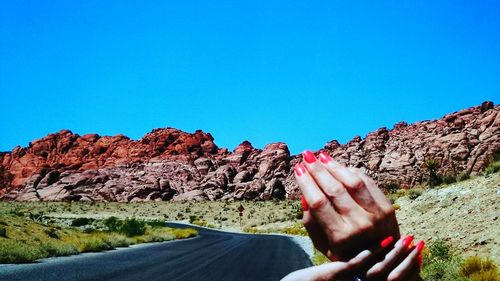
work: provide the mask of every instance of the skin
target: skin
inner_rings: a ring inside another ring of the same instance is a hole
[[[399,240],[400,235],[394,209],[388,199],[372,180],[357,169],[347,168],[328,157],[328,161],[323,162],[316,159],[311,163],[304,162],[305,172],[299,176],[296,172],[296,179],[309,207],[304,213],[303,222],[314,243],[315,247],[332,261],[347,261],[363,250],[379,242],[390,235]]]
[[[371,254],[367,256],[358,256],[389,236],[399,239],[400,235],[394,208],[390,202],[372,179],[367,176],[358,169],[345,167],[323,153],[319,155],[320,160],[310,154],[307,160],[295,167],[297,181],[308,206],[304,213],[303,222],[315,247],[331,260],[335,262],[317,267],[312,267],[300,272],[301,278],[292,280],[340,280],[353,269],[363,267],[363,272],[367,272],[367,280],[386,280],[395,281],[402,280],[414,281],[422,280],[419,276],[418,251],[403,247],[400,241],[395,244],[391,251],[382,257]],[[351,275],[347,280],[353,280]]]
[[[383,260],[369,269],[365,280],[406,281],[421,281],[420,277],[414,272],[418,272],[417,262],[418,258],[418,250],[414,247],[408,248],[403,245],[402,239],[395,244],[393,249],[386,254]],[[364,250],[355,257],[347,262],[333,262],[296,271],[291,273],[282,279],[282,281],[321,281],[325,280],[348,281],[354,280],[354,273],[358,269],[363,267],[370,263],[372,259],[375,255],[376,251]],[[375,273],[387,272],[389,273],[387,277],[378,277]]]

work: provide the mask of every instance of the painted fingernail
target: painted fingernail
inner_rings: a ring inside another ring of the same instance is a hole
[[[413,235],[410,235],[406,236],[403,240],[403,244],[407,249],[411,248],[413,239],[414,239],[414,236]]]
[[[306,172],[305,168],[302,163],[299,163],[294,166],[294,169],[296,176],[300,177],[301,176]]]
[[[305,161],[306,162],[310,164],[310,163],[314,163],[316,160],[315,156],[314,155],[311,151],[307,150],[302,153],[303,158]]]
[[[332,158],[327,154],[323,152],[322,151],[319,155],[319,158],[321,162],[325,164],[332,160]]]
[[[423,256],[422,251],[425,245],[425,243],[426,242],[423,241],[419,242],[416,246],[416,248],[418,252],[418,262],[420,267],[422,266],[423,262]]]
[[[388,237],[381,241],[380,246],[383,248],[385,248],[390,245],[393,241],[394,240],[393,236],[388,236]]]
[[[303,211],[308,211],[308,206],[307,201],[306,201],[304,196],[302,196],[301,199],[302,207]]]
[[[425,242],[424,241],[420,241],[416,246],[417,251],[420,253],[421,253],[425,245]]]

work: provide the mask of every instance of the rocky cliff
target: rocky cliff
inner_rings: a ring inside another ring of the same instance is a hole
[[[224,148],[218,148],[210,134],[198,131],[192,134],[171,128],[153,130],[137,142],[121,135],[111,137],[92,134],[80,136],[66,129],[32,142],[27,148],[16,147],[13,151],[0,153],[0,196],[5,200],[41,200],[132,201],[155,200],[212,200],[225,199],[248,200],[296,197],[299,191],[294,181],[291,167],[300,160],[300,156],[291,156],[286,143],[271,143],[262,150],[255,148],[245,140],[231,152]],[[478,173],[500,150],[500,107],[486,101],[481,105],[449,114],[438,120],[424,121],[409,125],[403,122],[396,124],[392,130],[382,128],[369,134],[364,138],[356,137],[343,146],[333,139],[322,148],[339,161],[363,169],[381,183],[396,183],[403,187],[410,187],[425,181],[427,172],[423,166],[426,159],[435,159],[439,164],[438,173],[443,174]]]

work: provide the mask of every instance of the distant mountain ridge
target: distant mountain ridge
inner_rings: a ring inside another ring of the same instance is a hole
[[[102,137],[96,134],[78,135],[68,130],[63,130],[30,143],[28,147],[16,147],[10,152],[0,152],[0,197],[4,200],[36,200],[123,201],[127,202],[150,200],[261,200],[295,198],[300,193],[293,177],[293,167],[302,157],[290,154],[286,144],[281,142],[268,144],[264,149],[256,149],[248,141],[244,141],[231,152],[224,148],[219,148],[210,134],[199,130],[191,134],[172,128],[154,129],[137,142],[122,135]],[[323,149],[340,162],[363,169],[379,183],[396,183],[403,187],[412,187],[426,180],[426,172],[422,166],[426,159],[433,159],[439,162],[438,172],[442,174],[477,173],[486,166],[491,158],[500,153],[500,107],[489,101],[480,105],[449,114],[440,119],[409,124],[402,122],[395,124],[393,129],[381,128],[368,134],[365,138],[356,137],[343,146],[334,140],[327,143]]]

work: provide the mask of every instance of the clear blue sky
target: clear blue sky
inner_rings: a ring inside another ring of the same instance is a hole
[[[320,149],[328,140],[337,139],[342,143],[383,126],[391,127],[398,121],[412,122],[440,117],[447,113],[478,104],[485,100],[500,101],[500,1],[130,1],[49,1],[0,1],[0,151],[10,150],[17,145],[26,146],[28,142],[64,128],[79,134],[96,133],[103,135],[124,134],[136,140],[153,128],[170,126],[189,132],[199,129],[212,133],[218,146],[232,149],[243,140],[250,140],[257,148],[276,141],[285,141],[294,154],[306,149]]]

